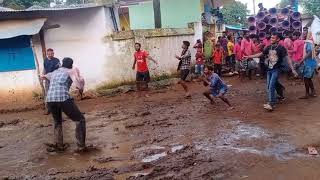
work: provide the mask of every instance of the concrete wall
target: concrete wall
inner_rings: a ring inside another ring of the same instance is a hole
[[[162,28],[187,28],[189,23],[197,22],[201,22],[201,15],[203,7],[202,8],[201,0],[160,0],[161,12],[161,16]],[[154,14],[152,1],[150,2],[142,3],[137,5],[129,6],[130,25],[132,30],[139,29],[152,29],[155,27],[154,22]]]
[[[178,61],[173,57],[181,52],[182,41],[187,40],[194,44],[197,39],[201,38],[200,26],[196,24],[194,28],[146,30],[122,32],[120,33],[129,33],[129,36],[122,37],[117,33],[113,33],[113,26],[108,9],[100,8],[96,9],[87,9],[79,11],[75,11],[62,15],[56,15],[48,19],[48,24],[59,24],[60,28],[45,31],[45,36],[46,48],[53,48],[57,57],[62,60],[63,57],[70,57],[74,59],[74,65],[79,68],[86,82],[86,90],[93,89],[101,85],[111,83],[113,84],[135,79],[135,73],[132,69],[134,49],[134,43],[138,42],[142,43],[142,47],[150,52],[151,56],[158,60],[160,64],[157,68],[150,62],[151,75],[159,75],[164,73],[168,74],[176,72]],[[0,80],[0,109],[2,108],[1,104],[8,102],[14,102],[21,104],[26,102],[33,103],[31,102],[33,92],[41,92],[36,69],[30,71],[25,71],[1,73]],[[40,65],[41,73],[43,69],[43,61],[39,35],[34,35],[33,40],[35,48],[35,52]],[[193,57],[196,52],[192,49]]]

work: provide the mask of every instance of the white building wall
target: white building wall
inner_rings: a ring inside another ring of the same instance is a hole
[[[48,18],[47,24],[59,24],[60,28],[45,30],[45,40],[46,48],[54,48],[56,57],[61,60],[65,57],[70,57],[74,59],[74,65],[79,68],[86,82],[86,90],[93,89],[102,84],[107,83],[118,83],[122,81],[135,80],[135,72],[132,68],[135,41],[142,43],[142,47],[150,52],[150,55],[160,62],[159,67],[156,68],[151,62],[150,64],[151,75],[159,75],[163,73],[171,73],[176,72],[178,62],[174,56],[181,54],[181,50],[182,41],[186,40],[190,41],[191,45],[192,56],[194,57],[195,51],[192,47],[196,40],[201,38],[201,33],[196,33],[196,35],[183,35],[145,38],[139,39],[132,39],[117,41],[113,41],[111,37],[113,30],[113,23],[110,15],[109,8],[94,8],[69,11],[64,14],[58,14]],[[23,99],[28,100],[32,97],[33,92],[41,92],[36,70],[26,71],[4,73],[0,73],[0,105],[0,109],[2,100],[10,101],[14,100],[21,103]],[[40,71],[43,72],[43,59],[39,36],[37,34],[33,39],[35,50],[40,66]],[[202,31],[201,26],[196,26],[196,31]],[[15,93],[10,93],[11,89]]]

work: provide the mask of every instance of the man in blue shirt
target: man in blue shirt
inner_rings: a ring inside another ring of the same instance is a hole
[[[60,67],[60,60],[54,57],[54,50],[50,48],[48,49],[47,50],[47,57],[44,61],[44,66],[43,75],[45,75],[54,71]],[[47,93],[50,85],[50,81],[49,80],[45,80],[45,96],[47,96]],[[47,107],[47,112],[45,113],[46,115],[50,114],[50,112]]]
[[[209,99],[212,105],[213,103],[214,105],[214,101],[212,97],[212,96],[218,98],[219,98],[227,104],[230,108],[231,109],[233,109],[233,107],[225,96],[226,92],[227,94],[228,88],[226,84],[225,84],[217,74],[213,72],[213,67],[209,66],[206,66],[204,70],[205,77],[203,77],[203,81],[205,86],[209,86],[210,88],[209,90],[203,93],[205,97]]]

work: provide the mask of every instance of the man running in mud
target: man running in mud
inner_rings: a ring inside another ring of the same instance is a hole
[[[152,58],[147,51],[143,50],[141,50],[141,44],[139,43],[135,43],[135,49],[136,51],[134,55],[134,62],[132,68],[134,71],[137,65],[136,80],[136,82],[137,90],[139,94],[139,98],[140,97],[142,96],[142,92],[144,92],[148,91],[148,84],[150,81],[150,76],[148,67],[147,60],[148,59],[152,61],[156,64],[158,64],[157,61]],[[145,97],[149,97],[149,96],[146,92],[144,95]]]
[[[62,111],[72,120],[76,123],[76,127],[75,131],[78,149],[77,148],[77,152],[82,152],[86,150],[86,146],[85,142],[86,136],[86,125],[85,118],[78,108],[74,101],[69,93],[69,91],[72,81],[70,77],[69,72],[73,65],[73,60],[70,58],[64,58],[63,61],[62,67],[51,73],[42,76],[41,78],[49,80],[50,84],[46,99],[49,108],[51,113],[54,120],[54,144],[45,144],[48,146],[47,151],[50,152],[56,152],[63,151],[67,149],[69,145],[63,143],[62,117]]]
[[[273,33],[271,37],[271,45],[270,45],[265,48],[264,48],[263,52],[253,55],[249,56],[245,56],[245,58],[258,58],[264,55],[268,56],[267,63],[267,83],[268,99],[268,103],[264,105],[264,109],[268,110],[269,111],[273,111],[277,101],[276,92],[276,90],[281,91],[277,93],[282,96],[283,92],[282,92],[284,88],[280,88],[278,87],[283,87],[278,78],[282,69],[284,68],[285,61],[287,60],[290,67],[295,75],[297,75],[297,74],[293,67],[292,62],[290,58],[288,58],[287,50],[281,45],[279,43],[280,39],[280,35],[277,33]]]

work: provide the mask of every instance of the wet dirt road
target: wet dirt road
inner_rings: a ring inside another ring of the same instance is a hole
[[[145,99],[135,98],[133,93],[110,98],[106,97],[81,101],[79,104],[87,119],[87,143],[92,145],[98,149],[85,154],[77,154],[72,152],[76,147],[74,139],[74,125],[69,119],[65,118],[64,129],[65,142],[70,143],[71,147],[64,153],[47,153],[43,144],[52,140],[53,130],[51,117],[42,115],[42,111],[38,110],[20,113],[0,114],[0,179],[140,179],[222,179],[283,180],[320,179],[320,157],[307,155],[307,146],[320,147],[320,98],[305,100],[298,100],[299,96],[303,95],[303,86],[290,81],[285,81],[287,100],[278,106],[275,112],[267,113],[262,108],[265,98],[264,80],[259,80],[240,82],[235,78],[226,78],[227,83],[232,85],[228,96],[237,109],[227,110],[226,106],[218,100],[216,105],[212,105],[200,94],[206,89],[197,83],[191,83],[192,99],[188,100],[183,98],[181,86],[173,86],[163,90],[152,91],[151,98]]]

